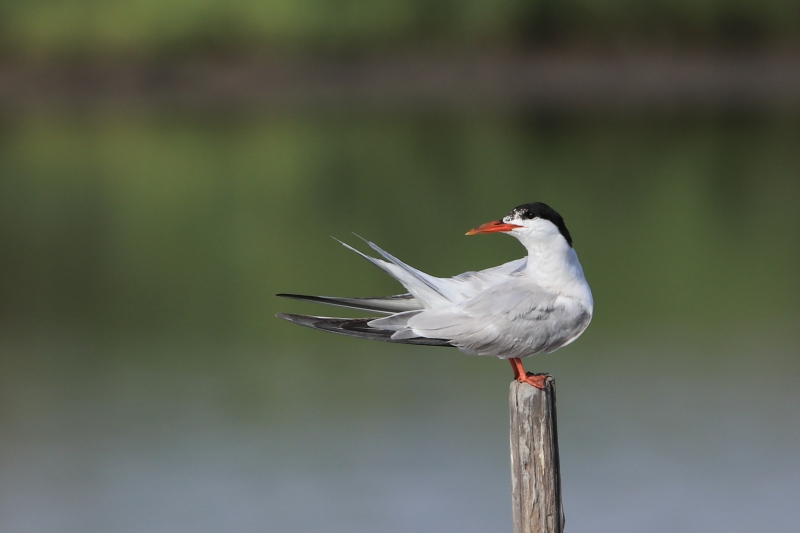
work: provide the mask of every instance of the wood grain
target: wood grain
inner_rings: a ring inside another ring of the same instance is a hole
[[[561,486],[556,417],[556,406],[555,383],[552,376],[548,376],[546,390],[540,390],[526,383],[515,381],[510,385],[510,440],[512,483],[512,498],[514,533],[562,533],[565,522],[561,498]]]

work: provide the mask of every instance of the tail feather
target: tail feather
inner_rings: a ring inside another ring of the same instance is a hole
[[[395,270],[394,265],[385,261],[375,258],[365,254],[352,246],[334,237],[331,237],[335,240],[348,249],[352,251],[373,264],[379,268],[383,270],[393,277],[398,278],[395,274]]]
[[[438,279],[423,272],[403,262],[391,254],[382,249],[374,243],[368,240],[362,238],[371,248],[377,252],[387,260],[410,274],[415,278],[446,300],[453,301],[452,295],[448,295],[446,288],[442,283],[436,283]]]
[[[355,319],[323,317],[303,315],[287,314],[276,314],[277,317],[306,327],[354,337],[387,342],[407,344],[442,346],[452,346],[449,340],[418,337],[399,339],[393,339],[392,336],[395,332],[391,330],[384,330],[370,327],[367,323],[381,317],[372,317]]]
[[[423,309],[423,306],[410,294],[406,294],[384,297],[360,298],[349,298],[307,295],[288,294],[282,293],[275,296],[293,299],[362,310],[375,311],[389,314],[407,311]]]
[[[402,284],[424,307],[431,307],[443,301],[448,302],[452,301],[442,289],[441,283],[437,284],[438,278],[426,274],[407,265],[379,248],[375,244],[365,240],[370,246],[381,254],[387,261],[366,255],[353,247],[339,240],[335,239],[344,246],[372,263],[387,273]]]

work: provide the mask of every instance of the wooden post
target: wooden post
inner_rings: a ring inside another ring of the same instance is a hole
[[[546,389],[542,390],[515,380],[510,385],[510,436],[513,520],[514,533],[562,533],[565,521],[561,498],[561,486],[556,419],[556,405],[555,384],[552,376],[547,376]]]

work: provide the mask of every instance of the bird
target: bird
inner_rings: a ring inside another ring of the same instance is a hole
[[[372,242],[364,242],[382,258],[370,256],[343,242],[339,242],[388,274],[405,287],[406,293],[383,297],[351,298],[280,293],[281,297],[381,313],[386,316],[359,318],[340,318],[279,313],[278,317],[300,325],[324,331],[365,339],[396,343],[455,347],[467,354],[507,359],[511,364],[516,380],[544,390],[548,375],[525,372],[521,359],[543,353],[550,353],[575,341],[587,328],[593,316],[593,296],[574,248],[572,238],[561,215],[546,203],[534,202],[517,206],[504,217],[473,228],[466,235],[501,233],[515,237],[527,249],[527,256],[482,271],[470,271],[448,278],[435,277],[404,263]]]

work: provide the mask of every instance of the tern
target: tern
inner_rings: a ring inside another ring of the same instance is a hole
[[[360,338],[397,343],[456,347],[467,354],[498,357],[510,361],[516,380],[544,389],[547,375],[526,373],[521,358],[543,353],[550,353],[575,341],[589,325],[593,312],[593,297],[574,248],[571,236],[561,216],[547,204],[536,202],[518,206],[502,219],[486,223],[471,230],[466,234],[503,233],[516,237],[527,250],[528,256],[477,272],[468,272],[449,278],[434,277],[409,266],[371,242],[365,242],[384,259],[369,256],[340,241],[345,246],[383,270],[403,285],[408,293],[384,297],[352,298],[282,294],[276,296],[381,313],[389,316],[350,319],[278,313],[279,318],[316,329]]]

